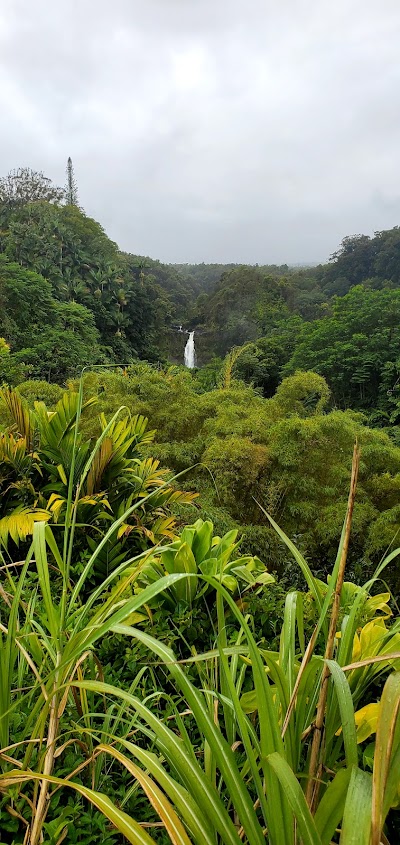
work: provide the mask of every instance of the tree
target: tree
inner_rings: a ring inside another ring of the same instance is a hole
[[[338,251],[331,256],[331,266],[327,268],[326,274],[328,283],[338,277],[344,277],[349,281],[349,286],[360,284],[367,278],[373,275],[373,270],[377,247],[376,241],[365,235],[356,235],[352,237],[345,237]]]
[[[247,344],[235,364],[234,371],[235,377],[250,383],[256,388],[261,388],[265,397],[273,396],[281,380],[282,369],[293,354],[303,323],[299,315],[293,315],[288,319],[278,322],[269,335],[258,340],[253,344]]]
[[[64,198],[64,190],[54,185],[51,180],[40,171],[35,171],[29,168],[20,168],[10,171],[6,177],[0,178],[0,206],[4,206],[7,211],[33,202],[44,201],[51,203],[59,204]]]
[[[16,385],[25,380],[30,370],[30,368],[16,362],[10,350],[10,348],[4,338],[0,337],[0,386],[4,384],[12,385]]]
[[[4,259],[19,263],[18,278],[22,267],[41,275],[44,290],[49,291],[54,301],[75,302],[84,305],[91,311],[109,359],[128,363],[138,356],[157,361],[161,357],[160,342],[171,319],[174,306],[172,299],[179,295],[174,286],[176,279],[182,284],[176,271],[160,263],[121,254],[115,243],[108,238],[100,225],[85,215],[77,205],[57,205],[43,200],[13,207],[0,231],[0,271],[0,331],[18,352],[22,344],[15,341],[15,323],[20,324],[19,306],[10,288],[7,293],[8,303],[3,303],[1,269]],[[32,331],[21,340],[24,350],[32,349]],[[30,308],[29,297],[24,297],[21,308]],[[171,296],[167,291],[171,280],[172,286]],[[36,310],[36,298],[31,307]],[[38,302],[43,298],[39,291]]]
[[[294,414],[304,417],[312,416],[322,413],[328,402],[330,394],[329,388],[324,378],[316,373],[310,371],[306,372],[298,371],[295,374],[284,379],[279,386],[275,395],[275,399],[280,408],[287,414]]]
[[[41,334],[46,326],[54,324],[56,303],[52,296],[51,286],[49,282],[41,276],[29,270],[23,269],[18,263],[8,262],[0,254],[0,333],[16,352],[23,345],[31,344]]]
[[[105,357],[99,346],[100,337],[94,323],[94,318],[90,310],[75,302],[55,304],[52,323],[43,327],[41,332],[34,339],[34,345],[22,348],[15,356],[16,360],[30,364],[31,371],[34,378],[46,379],[50,382],[63,383],[70,376],[75,376],[79,374],[83,367],[104,362]]]
[[[346,296],[334,300],[333,315],[304,325],[300,333],[297,345],[288,363],[284,368],[284,373],[289,375],[299,369],[315,371],[325,377],[332,391],[334,402],[340,407],[349,407],[365,409],[377,408],[388,413],[392,409],[388,394],[394,387],[399,375],[396,362],[400,359],[400,333],[398,317],[400,310],[400,290],[370,290],[360,285],[352,288]]]
[[[66,174],[67,172],[67,183],[65,191],[66,201],[67,205],[71,205],[78,206],[78,193],[76,179],[75,180],[74,170],[71,157],[68,156]]]

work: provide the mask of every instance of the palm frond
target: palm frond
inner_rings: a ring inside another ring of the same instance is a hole
[[[17,545],[22,541],[33,535],[34,526],[37,521],[48,521],[51,517],[51,513],[43,509],[33,509],[28,507],[18,506],[11,513],[7,514],[0,519],[0,544],[6,547],[10,537]]]
[[[3,401],[13,421],[13,426],[20,437],[25,439],[28,452],[33,448],[34,436],[34,417],[26,401],[18,392],[7,387],[0,389],[0,397]]]

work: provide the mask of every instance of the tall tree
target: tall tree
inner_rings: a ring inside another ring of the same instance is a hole
[[[78,194],[77,185],[74,173],[74,170],[71,157],[68,156],[66,173],[67,173],[66,197],[66,201],[67,205],[71,205],[78,206]]]

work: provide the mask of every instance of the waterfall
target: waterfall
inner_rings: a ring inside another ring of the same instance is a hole
[[[190,368],[194,368],[196,365],[196,357],[194,341],[194,331],[189,333],[189,337],[186,344],[184,352],[184,363],[186,367]]]

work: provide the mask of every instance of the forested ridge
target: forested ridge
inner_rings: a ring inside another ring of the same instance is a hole
[[[1,301],[0,334],[11,349],[9,357],[1,360],[2,377],[14,382],[25,366],[31,376],[61,383],[89,364],[129,363],[139,360],[182,363],[184,339],[175,332],[178,325],[196,330],[196,345],[199,365],[217,363],[235,346],[246,346],[236,365],[236,374],[271,397],[283,376],[300,369],[317,371],[327,379],[335,406],[363,409],[376,421],[388,424],[396,421],[398,398],[400,251],[400,229],[346,238],[327,265],[305,268],[222,265],[166,265],[152,258],[121,253],[99,225],[74,204],[66,204],[63,194],[41,175],[25,169],[0,181],[0,245]]]
[[[330,845],[397,845],[399,834],[400,556],[400,228],[346,238],[327,264],[310,267],[164,263],[152,258],[124,253],[79,206],[78,190],[69,159],[66,190],[56,187],[42,174],[23,167],[0,181],[0,845],[154,845]],[[197,366],[190,370],[182,365],[187,330],[195,331]]]

